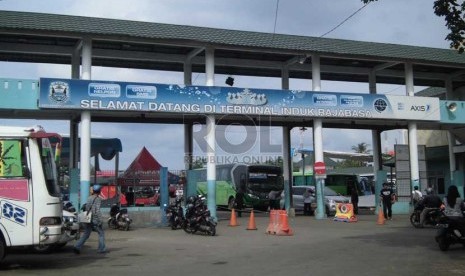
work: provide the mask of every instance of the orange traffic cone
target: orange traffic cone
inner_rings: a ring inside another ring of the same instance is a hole
[[[277,227],[279,222],[279,215],[277,210],[271,210],[270,213],[270,219],[269,224],[267,228],[266,233],[271,234],[276,234]]]
[[[257,230],[257,228],[255,222],[254,214],[253,209],[250,214],[250,216],[248,226],[246,229],[247,230]]]
[[[380,206],[378,210],[378,215],[377,224],[379,225],[383,225],[385,224],[385,220],[383,210],[381,206]]]
[[[238,226],[239,224],[237,222],[235,210],[233,207],[231,214],[231,216],[229,226]]]
[[[286,211],[285,210],[281,210],[280,212],[279,210],[279,218],[280,222],[279,224],[279,228],[276,234],[277,235],[285,236],[289,236],[293,235],[293,231],[292,230],[289,226],[288,221],[288,216]]]

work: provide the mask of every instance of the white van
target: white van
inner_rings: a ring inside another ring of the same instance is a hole
[[[31,246],[45,244],[53,244],[59,241],[62,234],[62,207],[53,147],[49,138],[53,138],[59,147],[62,139],[58,134],[45,132],[41,127],[37,126],[32,128],[14,127],[6,127],[0,126],[0,260],[4,258],[7,247]]]

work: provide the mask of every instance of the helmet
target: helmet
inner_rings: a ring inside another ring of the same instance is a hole
[[[102,187],[101,186],[101,185],[96,184],[92,186],[92,188],[93,192],[98,193],[100,193]]]
[[[427,195],[433,194],[433,189],[430,187],[429,186],[426,190]]]
[[[189,196],[187,199],[187,204],[194,204],[196,200],[196,197],[194,196]]]

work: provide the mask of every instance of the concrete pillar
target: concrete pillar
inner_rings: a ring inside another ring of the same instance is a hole
[[[82,111],[81,116],[81,135],[80,143],[81,141],[80,150],[80,199],[81,205],[85,204],[90,192],[89,190],[90,186],[90,168],[91,146],[91,115],[90,111]],[[83,43],[82,56],[82,71],[81,75],[82,79],[87,80],[91,80],[92,52],[92,41],[90,38],[86,38]]]
[[[313,122],[313,135],[315,162],[324,162],[323,148],[322,127],[322,119],[316,117]],[[318,178],[320,179],[316,179],[317,205],[317,209],[315,215],[315,219],[322,219],[326,218],[325,206],[324,201],[324,185],[325,187],[324,179]],[[312,57],[312,91],[321,91],[321,78],[320,63],[320,59],[319,55],[314,54]]]
[[[417,185],[420,187],[419,182],[419,168],[418,155],[417,132],[417,124],[414,122],[409,122],[408,126],[409,148],[410,158],[411,184],[411,189]],[[413,67],[411,63],[407,62],[405,65],[405,72],[406,94],[409,96],[414,96],[414,86]]]
[[[215,115],[207,115],[206,119],[207,135],[206,139],[207,143],[207,190],[208,196],[207,200],[209,209],[213,218],[217,219],[216,208],[216,161],[215,146],[216,142],[215,135],[215,131],[216,127],[215,122]],[[214,86],[214,48],[206,48],[205,50],[206,62],[205,60],[206,82],[206,86]]]
[[[289,88],[289,67],[284,65],[281,71],[281,89],[286,90],[290,89]]]
[[[373,130],[371,131],[373,150],[373,161],[374,185],[380,187],[375,188],[375,191],[381,188],[377,180],[377,175],[379,170],[382,170],[382,163],[381,152],[382,154],[380,132],[379,130]],[[377,72],[373,71],[369,73],[369,90],[370,94],[376,94],[377,92],[376,81],[376,73]],[[377,207],[379,199],[378,196],[375,196],[375,201]]]
[[[454,135],[452,132],[448,131],[448,146],[449,156],[450,176],[450,180],[451,184],[457,185],[459,183],[455,183],[454,178],[455,171],[457,170],[456,163],[456,158],[453,149],[455,145],[456,144]],[[446,91],[446,99],[448,100],[452,100],[454,99],[453,94],[453,83],[452,78],[447,78],[445,83]]]

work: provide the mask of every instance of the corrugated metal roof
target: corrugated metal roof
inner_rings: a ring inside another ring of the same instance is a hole
[[[88,34],[90,35],[117,36],[152,39],[163,39],[183,41],[189,41],[201,45],[210,44],[218,46],[223,45],[242,47],[251,47],[311,53],[315,52],[335,55],[376,57],[391,60],[408,60],[427,63],[440,63],[455,64],[459,66],[465,65],[465,55],[461,55],[452,50],[382,43],[378,43],[291,35],[253,32],[167,24],[122,20],[51,14],[5,11],[0,11],[0,29],[7,30],[30,31],[39,30],[43,31],[62,32],[78,35]]]
[[[446,88],[440,87],[429,87],[427,88],[422,90],[415,93],[415,96],[432,97],[438,97],[442,95],[446,94]]]

